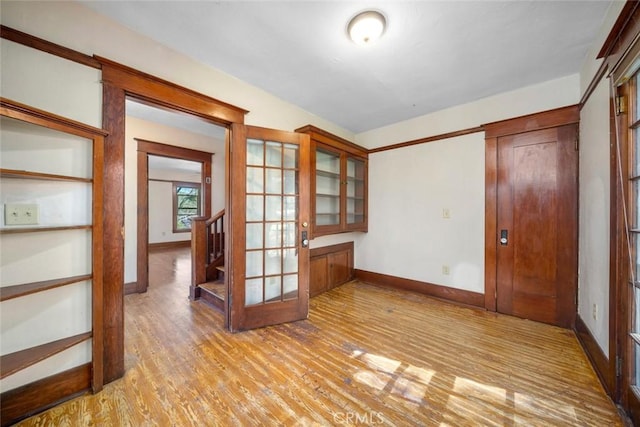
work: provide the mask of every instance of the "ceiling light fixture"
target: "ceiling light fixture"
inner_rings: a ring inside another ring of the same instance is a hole
[[[349,22],[347,29],[349,35],[353,42],[359,45],[370,45],[376,42],[381,37],[385,30],[386,26],[386,19],[379,11],[368,10],[360,13],[353,17]]]

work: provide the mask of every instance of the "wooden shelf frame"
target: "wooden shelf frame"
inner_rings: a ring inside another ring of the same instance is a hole
[[[2,287],[0,289],[0,302],[52,289],[93,279],[91,274],[87,274],[85,275],[81,275],[56,279],[49,280]]]
[[[0,357],[0,379],[8,376],[20,371],[63,351],[91,338],[92,338],[92,332],[88,332],[61,339],[44,344],[8,354]]]
[[[91,246],[91,274],[12,286],[2,290],[2,301],[13,298],[22,297],[56,287],[78,282],[82,280],[91,280],[91,331],[15,353],[3,356],[0,360],[2,377],[16,372],[90,338],[92,342],[91,379],[87,387],[98,393],[104,386],[104,355],[105,339],[103,270],[104,236],[104,187],[105,139],[108,135],[107,131],[4,98],[0,96],[0,115],[42,127],[85,138],[92,147],[92,178],[85,178],[51,174],[35,171],[24,171],[8,169],[0,169],[0,176],[10,178],[81,182],[91,185],[92,202],[91,225],[49,226],[0,229],[0,234],[4,234],[70,230],[88,230],[92,233]]]
[[[66,226],[44,226],[28,227],[18,226],[15,228],[0,228],[0,235],[5,234],[16,234],[23,233],[44,232],[56,231],[75,230],[89,230],[93,229],[93,225],[70,225]]]
[[[79,177],[62,175],[43,173],[31,171],[0,168],[0,178],[6,178],[29,179],[52,181],[67,181],[87,183],[92,183],[94,179]]]

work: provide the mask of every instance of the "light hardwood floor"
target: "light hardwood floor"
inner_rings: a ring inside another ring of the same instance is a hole
[[[613,404],[606,396],[572,332],[547,325],[440,302],[421,295],[352,282],[312,299],[309,320],[236,334],[224,332],[222,314],[201,303],[187,300],[190,266],[188,252],[165,250],[150,255],[150,288],[146,294],[125,296],[126,375],[95,395],[85,395],[24,421],[22,425],[178,426],[347,425],[450,426],[607,426],[622,425]]]

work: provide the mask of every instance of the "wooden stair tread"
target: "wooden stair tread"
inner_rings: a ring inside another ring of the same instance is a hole
[[[225,266],[223,265],[218,266],[214,267],[219,271],[223,272],[224,274],[225,270]]]
[[[3,301],[43,291],[70,284],[92,279],[92,274],[82,275],[38,282],[29,283],[4,287],[0,288],[0,301]]]
[[[208,282],[198,285],[202,290],[207,292],[213,295],[223,301],[225,300],[226,292],[226,285],[222,282],[212,281],[214,282]]]
[[[33,347],[5,355],[0,357],[0,379],[17,372],[65,350],[92,337],[91,331],[81,334]]]

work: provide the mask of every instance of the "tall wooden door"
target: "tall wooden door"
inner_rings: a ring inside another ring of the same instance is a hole
[[[499,137],[497,141],[497,282],[496,297],[497,311],[508,314],[565,327],[573,326],[576,310],[577,274],[577,124],[563,126]]]
[[[309,300],[309,268],[308,227],[310,216],[310,144],[308,135],[233,124],[231,146],[230,221],[229,252],[232,256],[225,261],[230,275],[228,306],[229,328],[233,331],[249,329],[308,318]]]

